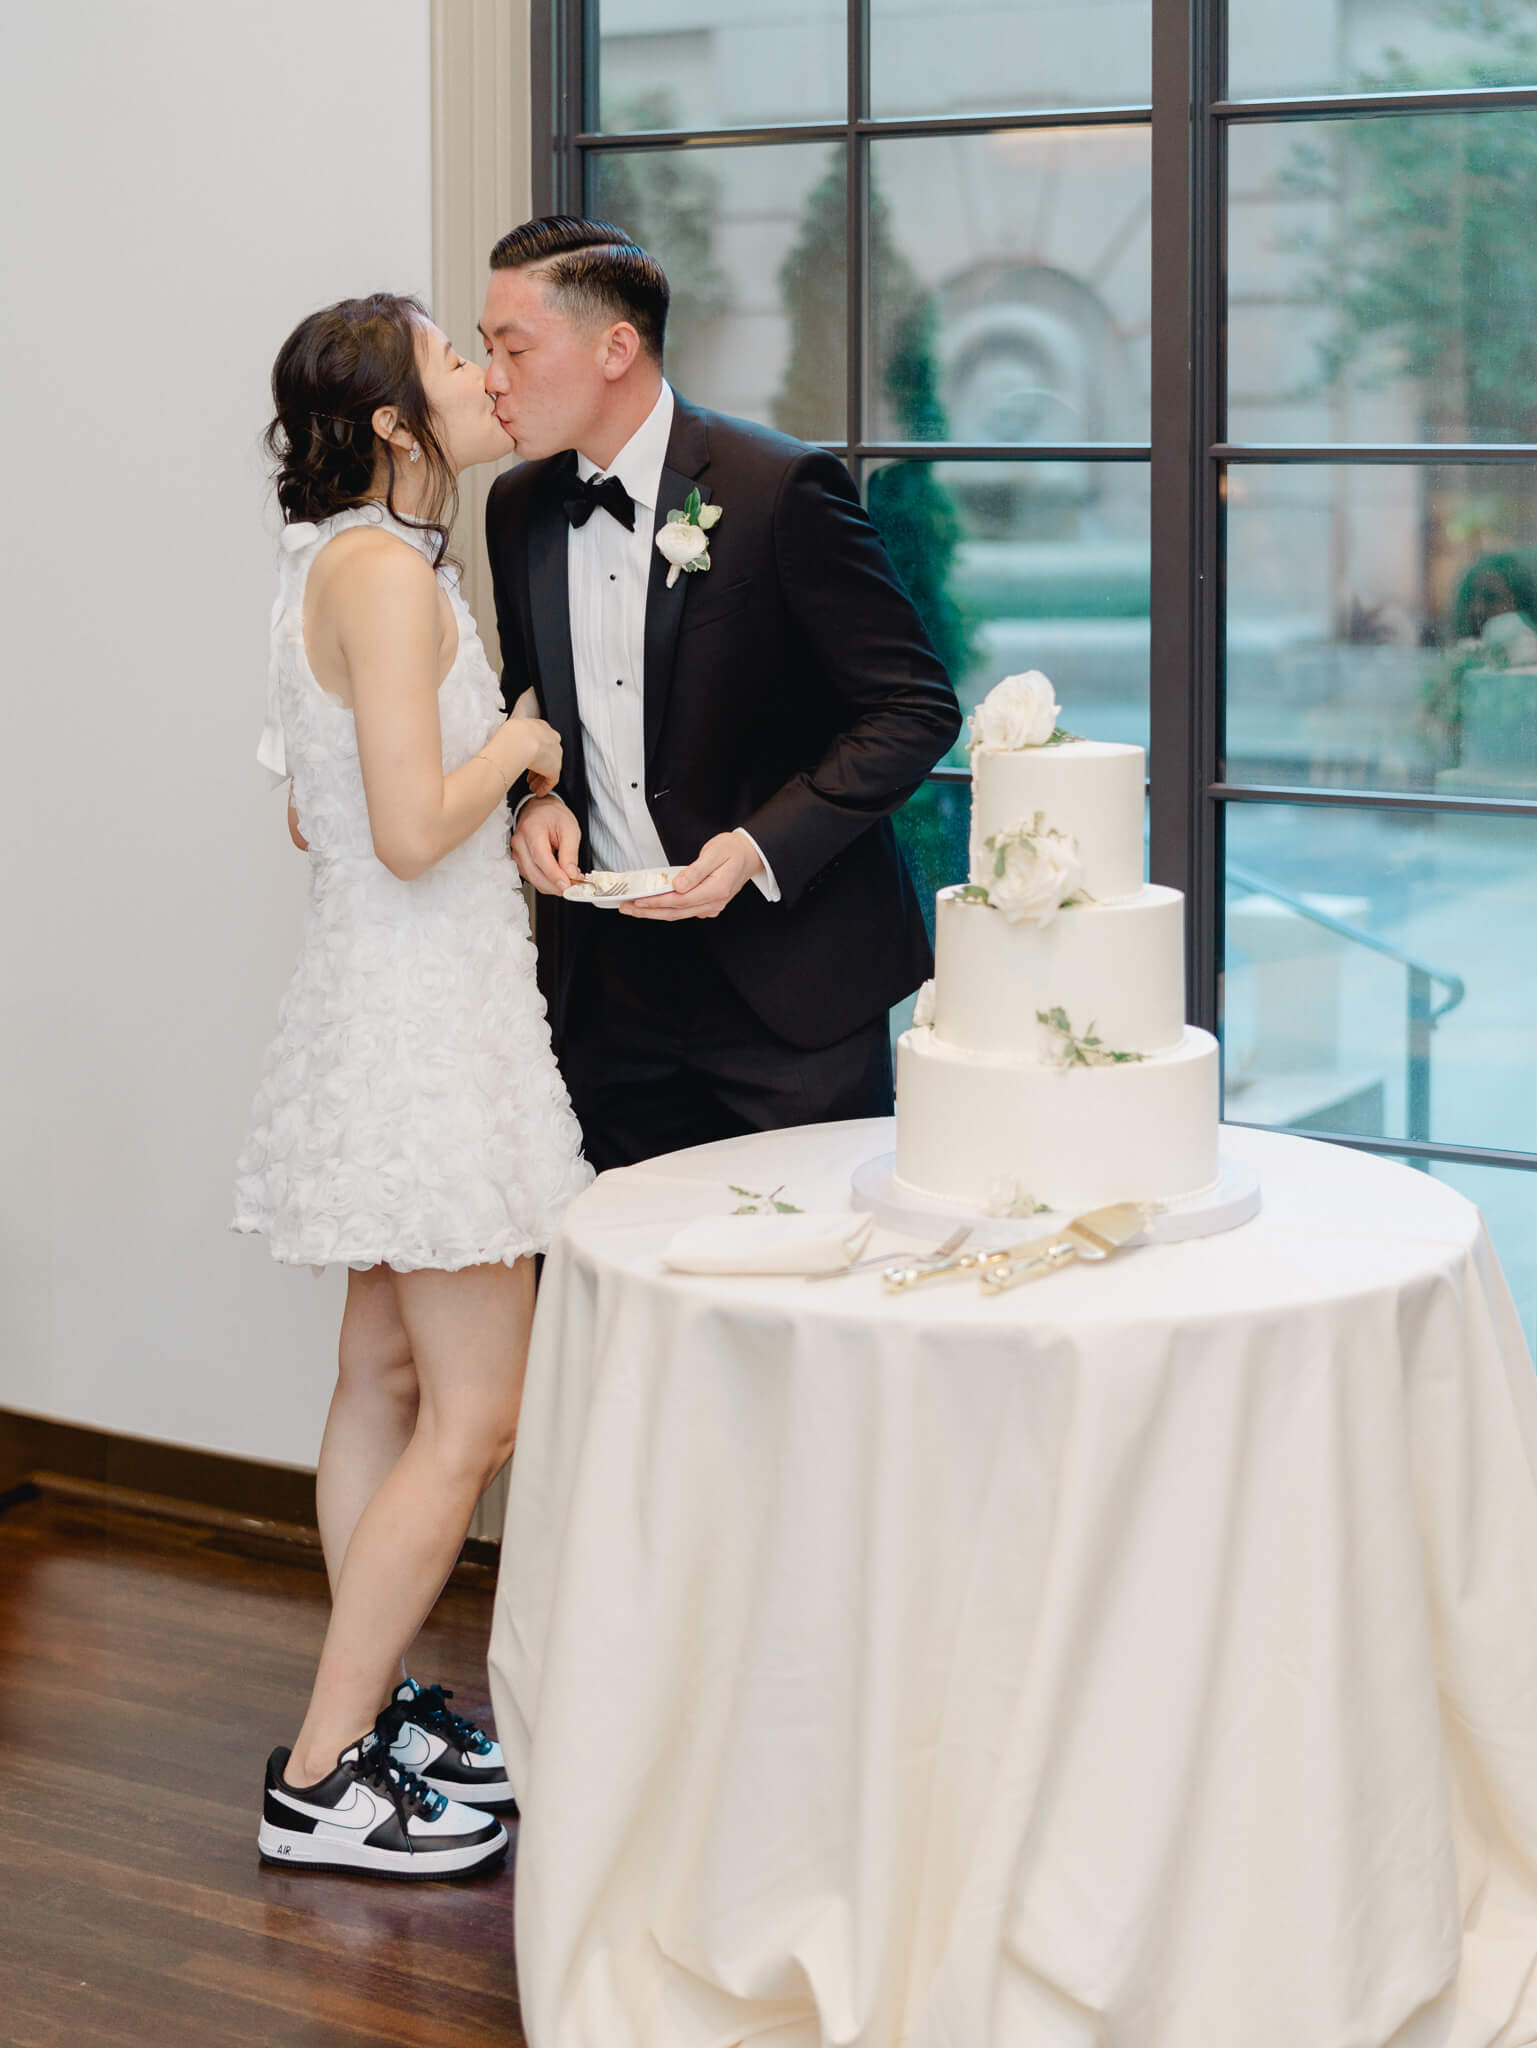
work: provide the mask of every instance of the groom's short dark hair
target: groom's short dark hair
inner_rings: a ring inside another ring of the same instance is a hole
[[[608,221],[566,216],[546,216],[519,225],[501,238],[490,253],[492,270],[541,267],[555,295],[575,317],[595,320],[628,320],[635,328],[646,353],[661,362],[671,290],[662,267],[624,231]]]

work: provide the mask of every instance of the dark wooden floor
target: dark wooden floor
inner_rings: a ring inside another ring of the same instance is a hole
[[[0,1513],[0,2041],[17,2048],[353,2048],[376,2042],[427,2048],[524,2048],[514,1978],[511,1875],[460,1885],[411,1885],[265,1869],[255,1853],[261,1773],[268,1748],[293,1739],[325,1620],[325,1582],[316,1556],[292,1545],[210,1530],[47,1493]],[[482,1717],[490,1590],[451,1586],[412,1660],[417,1675],[453,1686],[457,1706]]]

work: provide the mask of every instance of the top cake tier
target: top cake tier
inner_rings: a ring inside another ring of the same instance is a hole
[[[1039,812],[1046,828],[1068,835],[1078,843],[1083,888],[1096,903],[1103,903],[1136,893],[1144,883],[1144,749],[1128,744],[1076,740],[1053,745],[1004,750],[981,746],[973,748],[970,880],[985,886],[992,872],[993,858],[984,845],[989,837],[1029,825]]]

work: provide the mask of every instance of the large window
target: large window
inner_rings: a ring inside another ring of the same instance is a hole
[[[535,167],[540,205],[611,216],[659,254],[675,286],[669,374],[693,398],[833,447],[847,461],[969,708],[1001,674],[1035,665],[1051,674],[1076,731],[1149,744],[1151,871],[1188,894],[1191,1015],[1222,1032],[1229,1118],[1327,1135],[1399,1156],[1462,1187],[1484,1206],[1529,1329],[1537,1325],[1537,958],[1528,929],[1537,905],[1537,254],[1537,2],[1153,0],[556,0],[536,13],[536,75],[549,85]],[[959,758],[944,764],[898,822],[925,893],[965,871],[966,788]]]

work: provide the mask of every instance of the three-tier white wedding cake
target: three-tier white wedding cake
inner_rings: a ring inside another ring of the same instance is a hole
[[[1035,672],[999,684],[973,717],[970,880],[937,896],[936,977],[921,993],[914,1025],[898,1042],[896,1191],[999,1216],[1084,1209],[1124,1199],[1170,1202],[1211,1189],[1218,1183],[1218,1043],[1184,1021],[1183,896],[1143,882],[1144,754],[1140,747],[1064,737],[1050,682]]]

